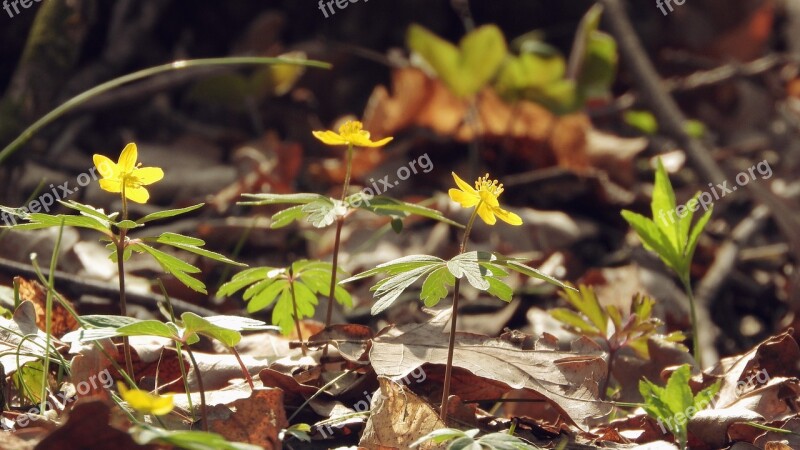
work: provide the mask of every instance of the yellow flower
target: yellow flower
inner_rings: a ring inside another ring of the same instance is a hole
[[[173,408],[173,395],[167,395],[163,396],[153,395],[145,391],[137,389],[129,389],[121,382],[117,382],[118,389],[123,400],[127,402],[130,407],[142,413],[158,416],[168,414]]]
[[[137,203],[146,203],[149,198],[149,193],[143,186],[149,185],[162,179],[164,175],[162,168],[152,167],[140,167],[141,163],[137,164],[138,153],[136,144],[130,143],[123,150],[117,163],[102,155],[96,154],[92,158],[102,178],[99,182],[102,189],[114,193],[124,192],[126,198]]]
[[[348,121],[339,128],[339,134],[332,131],[313,131],[312,134],[325,144],[334,146],[339,145],[351,145],[357,147],[382,147],[394,138],[390,137],[375,142],[370,140],[370,133],[362,129],[364,125],[358,121]]]
[[[497,180],[490,180],[488,172],[484,177],[479,178],[475,183],[475,188],[469,185],[454,173],[452,174],[459,189],[450,189],[448,193],[451,199],[466,208],[477,206],[478,204],[477,213],[486,224],[493,225],[496,223],[496,217],[511,225],[517,226],[522,224],[522,220],[518,215],[500,208],[498,198],[504,190],[502,184],[499,184]]]

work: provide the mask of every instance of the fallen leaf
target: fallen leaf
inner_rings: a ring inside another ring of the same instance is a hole
[[[210,431],[218,433],[230,441],[239,442],[246,442],[264,447],[266,450],[281,449],[281,442],[278,436],[282,428],[286,428],[288,424],[283,406],[283,392],[279,389],[270,389],[260,388],[253,391],[250,397],[234,401],[231,407],[231,412],[229,416],[218,420],[210,420],[209,426]]]
[[[386,448],[407,449],[412,442],[439,428],[445,428],[445,424],[439,419],[438,414],[430,405],[400,384],[386,377],[379,377],[379,391],[372,397],[371,412],[364,431],[359,442],[359,446],[372,450]],[[447,443],[437,444],[428,441],[417,448],[424,450],[443,450],[447,448]]]
[[[32,301],[36,309],[36,322],[39,329],[46,330],[46,323],[45,319],[46,311],[46,302],[47,292],[46,288],[36,281],[30,281],[22,277],[15,277],[15,281],[19,282],[19,289],[20,299]],[[70,331],[78,329],[78,323],[54,297],[52,301],[51,331],[53,336],[60,337]],[[74,309],[74,305],[66,299],[63,299]]]
[[[143,449],[155,449],[155,446],[136,444],[128,433],[120,430],[109,425],[110,413],[110,407],[102,402],[90,401],[83,403],[79,403],[71,412],[65,425],[51,433],[36,446],[34,450],[68,450],[106,448],[112,448],[116,450]]]

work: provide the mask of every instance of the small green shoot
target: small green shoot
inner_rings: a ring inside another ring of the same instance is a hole
[[[485,435],[475,439],[481,430],[473,429],[465,431],[449,428],[441,428],[433,431],[422,437],[410,445],[411,448],[415,448],[429,441],[438,444],[451,441],[447,448],[450,450],[535,450],[540,448],[527,443],[520,438],[507,433],[498,432]]]
[[[581,284],[579,291],[565,290],[559,294],[578,312],[565,308],[556,308],[550,311],[551,316],[562,323],[569,331],[605,342],[609,354],[608,371],[601,394],[605,396],[612,374],[613,365],[620,350],[627,347],[631,349],[641,358],[649,359],[647,340],[658,335],[658,329],[663,323],[652,315],[654,301],[649,297],[637,295],[633,298],[629,313],[624,317],[618,307],[612,305],[604,306],[600,304],[593,288]],[[671,342],[682,342],[686,337],[680,332],[674,332],[661,338]],[[613,330],[608,326],[613,324]]]
[[[688,437],[688,422],[697,412],[710,406],[720,387],[720,381],[694,395],[689,384],[691,373],[690,366],[686,363],[672,373],[665,387],[661,387],[646,379],[640,380],[639,389],[645,403],[643,407],[648,414],[655,419],[664,432],[669,431],[674,435],[681,448],[686,449]]]
[[[659,158],[655,178],[655,182],[651,204],[652,218],[648,218],[631,211],[623,210],[621,214],[636,232],[646,248],[658,254],[662,261],[678,275],[690,301],[692,325],[693,351],[698,364],[702,369],[702,358],[698,342],[696,308],[692,292],[690,276],[690,265],[701,234],[711,217],[713,206],[691,227],[694,212],[699,208],[698,193],[685,205],[677,206],[674,192],[667,173]]]

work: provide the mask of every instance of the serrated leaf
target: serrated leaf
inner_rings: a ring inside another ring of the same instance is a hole
[[[173,256],[151,247],[144,244],[136,244],[130,248],[146,252],[152,256],[161,266],[165,271],[171,274],[184,285],[197,292],[206,294],[205,285],[199,280],[188,275],[188,273],[200,273],[199,269]]]
[[[447,267],[451,274],[457,278],[466,277],[467,281],[474,287],[480,290],[487,290],[490,286],[489,282],[484,277],[487,271],[478,262],[481,255],[478,251],[473,251],[457,255],[447,262]]]
[[[420,298],[428,308],[436,305],[439,301],[447,296],[449,292],[449,287],[454,286],[455,278],[446,267],[440,267],[429,274],[423,283],[420,295]]]
[[[216,316],[210,316],[204,318],[206,321],[216,326],[236,331],[250,331],[273,330],[277,329],[277,327],[271,326],[260,320],[245,317],[226,315],[220,315]]]
[[[183,208],[161,211],[146,215],[146,216],[138,220],[137,223],[144,224],[151,221],[164,219],[188,213],[203,207],[206,203],[201,203],[195,205]]]
[[[281,279],[269,284],[256,295],[249,300],[247,307],[248,312],[255,312],[265,308],[271,304],[279,294],[289,289],[289,281]]]
[[[683,242],[685,235],[681,237],[679,220],[672,220],[672,214],[676,209],[676,201],[673,189],[668,175],[660,159],[658,159],[651,205],[652,220],[663,235],[667,237],[672,249],[678,249],[683,248]]]
[[[636,232],[646,248],[657,253],[665,264],[677,272],[681,270],[681,261],[666,235],[661,232],[658,227],[652,220],[631,211],[624,210],[620,213],[623,217]]]
[[[157,242],[175,247],[176,248],[223,263],[240,266],[245,266],[247,265],[232,260],[220,254],[200,247],[206,243],[203,240],[174,233],[167,232],[162,234],[157,238]]]
[[[39,213],[33,213],[26,216],[28,223],[23,223],[11,226],[12,229],[23,230],[35,230],[62,226],[62,220],[64,226],[68,226],[93,230],[98,231],[108,236],[112,234],[108,227],[97,219],[92,217],[73,215],[51,215]]]
[[[170,232],[164,232],[157,238],[157,242],[170,245],[179,244],[193,246],[201,246],[205,245],[205,241],[201,239]]]
[[[347,212],[347,206],[341,201],[328,198],[322,198],[309,203],[302,207],[303,214],[306,214],[306,219],[310,224],[316,228],[323,228],[331,224],[339,218],[344,216]]]
[[[445,263],[443,259],[437,257],[426,255],[411,255],[399,258],[386,263],[383,263],[374,268],[348,278],[339,282],[339,284],[343,284],[384,273],[391,275],[427,265]]]
[[[217,293],[217,297],[225,297],[233,294],[245,287],[257,282],[263,280],[267,277],[267,274],[271,268],[264,268],[259,267],[244,270],[238,273],[228,282],[223,284],[219,289]]]

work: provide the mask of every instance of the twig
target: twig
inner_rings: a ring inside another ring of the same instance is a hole
[[[84,295],[92,295],[109,298],[119,297],[119,288],[114,285],[77,276],[60,271],[55,271],[55,279],[61,291],[73,297]],[[13,275],[20,275],[30,278],[36,278],[36,273],[33,266],[0,257],[0,271]],[[210,316],[218,314],[207,308],[195,305],[184,300],[171,299],[177,313],[192,312],[202,316]],[[163,299],[153,294],[144,294],[129,292],[125,295],[129,303],[149,307],[156,307]]]

